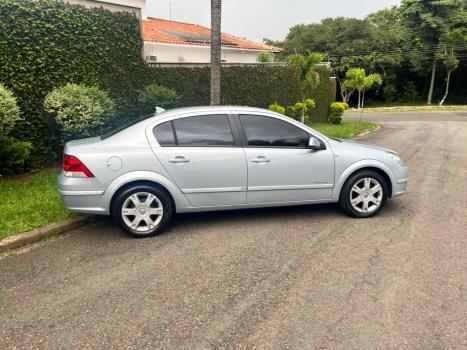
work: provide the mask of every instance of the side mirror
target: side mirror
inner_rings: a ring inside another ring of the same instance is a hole
[[[311,136],[309,140],[308,147],[313,150],[321,150],[322,148],[321,142],[315,137]]]

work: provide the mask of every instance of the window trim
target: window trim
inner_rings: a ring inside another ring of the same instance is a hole
[[[243,147],[235,128],[233,124],[232,117],[232,113],[213,113],[211,114],[201,114],[187,115],[173,118],[169,120],[163,121],[153,126],[152,133],[159,147],[164,148],[222,148],[236,148]],[[232,135],[233,143],[228,145],[180,145],[178,140],[178,136],[176,130],[174,122],[177,120],[200,117],[210,117],[212,116],[220,116],[227,117],[228,122],[230,129]],[[172,131],[174,135],[175,145],[167,145],[165,146],[161,145],[154,133],[155,128],[166,123],[170,123],[172,127]]]
[[[282,122],[287,123],[296,128],[301,130],[308,135],[308,140],[311,137],[316,137],[316,136],[305,130],[289,122],[273,116],[266,115],[255,113],[247,114],[245,113],[241,114],[234,114],[237,120],[237,124],[241,131],[240,131],[242,142],[243,148],[262,148],[285,149],[306,149],[311,150],[308,146],[303,147],[301,146],[268,146],[252,145],[248,145],[248,141],[244,127],[240,117],[241,115],[262,117],[274,119]],[[324,143],[321,139],[317,137],[319,141],[326,147]]]

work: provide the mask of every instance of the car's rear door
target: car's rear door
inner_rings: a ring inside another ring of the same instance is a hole
[[[318,201],[331,199],[334,180],[334,155],[330,148],[326,147],[318,151],[313,150],[308,147],[310,134],[306,131],[287,121],[275,117],[262,115],[248,115],[244,114],[238,116],[241,126],[244,131],[244,140],[248,169],[248,185],[247,204]]]
[[[154,149],[156,155],[172,178],[194,207],[233,205],[246,204],[247,172],[245,154],[240,142],[234,135],[231,125],[231,116],[224,114],[204,114],[178,118],[160,124],[153,128],[154,135],[160,146]]]

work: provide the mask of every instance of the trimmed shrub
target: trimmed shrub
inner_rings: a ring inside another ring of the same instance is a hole
[[[178,103],[178,97],[176,91],[172,89],[168,88],[155,84],[150,84],[140,91],[138,97],[138,101],[142,115],[150,114],[154,113],[156,107],[160,107],[166,109],[168,109],[176,107]]]
[[[0,175],[9,175],[22,173],[28,170],[28,161],[32,147],[30,142],[19,141],[11,137],[5,136],[0,136]]]
[[[330,105],[330,109],[329,122],[332,124],[340,124],[342,120],[342,117],[344,113],[349,107],[347,103],[343,102],[335,102]]]
[[[7,135],[13,128],[15,124],[20,118],[20,110],[17,104],[16,99],[13,95],[13,93],[6,88],[0,84],[0,135]]]
[[[297,119],[297,113],[294,106],[287,106],[285,109],[285,115],[293,119]]]
[[[275,103],[270,105],[269,105],[268,109],[277,113],[285,115],[286,113],[286,109],[282,106]]]
[[[115,104],[109,97],[107,93],[97,88],[74,84],[68,84],[60,88],[54,90],[46,96],[44,103],[44,109],[52,116],[58,131],[58,137],[64,142],[74,139],[95,136],[103,132],[105,125],[111,121],[116,115]]]

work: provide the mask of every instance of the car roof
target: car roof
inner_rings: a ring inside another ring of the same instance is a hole
[[[263,113],[267,112],[271,113],[272,111],[260,108],[253,107],[239,106],[196,106],[192,107],[188,107],[178,108],[167,110],[153,117],[156,118],[166,118],[171,117],[182,114],[186,114],[208,112],[222,112],[226,113],[234,111],[236,112],[255,113],[253,112],[259,113]]]

